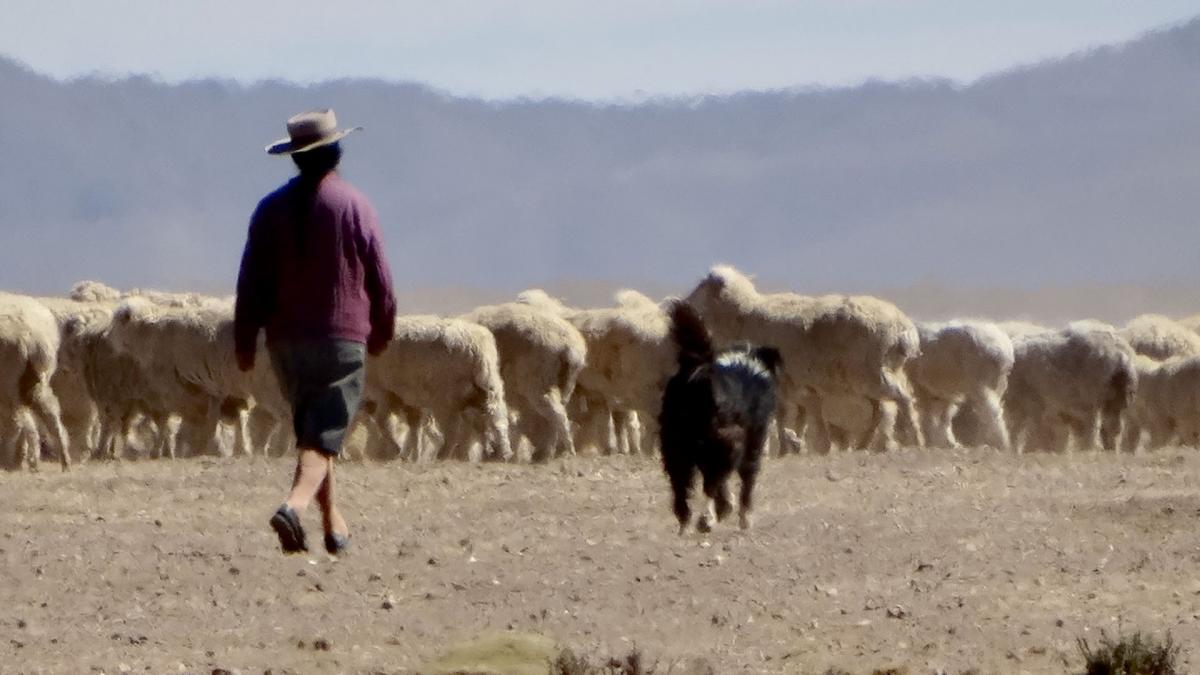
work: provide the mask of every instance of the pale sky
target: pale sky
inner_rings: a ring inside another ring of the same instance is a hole
[[[965,82],[991,72],[1101,44],[1125,41],[1147,30],[1179,22],[1200,13],[1196,0],[571,0],[288,0],[1,0],[0,54],[17,58],[38,71],[61,77],[99,72],[109,74],[143,73],[174,81],[210,75],[248,81],[277,77],[303,82],[342,77],[370,77],[425,83],[453,93],[496,98],[559,96],[592,99],[634,98],[646,95],[715,93],[812,85],[853,85],[869,78],[945,77]]]

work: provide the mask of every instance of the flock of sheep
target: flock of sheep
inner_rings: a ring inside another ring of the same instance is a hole
[[[1084,320],[1057,330],[1022,322],[953,321],[935,324],[916,323],[887,301],[868,296],[761,294],[748,277],[728,266],[716,266],[685,299],[700,313],[720,346],[742,341],[777,347],[783,358],[774,443],[776,453],[930,446],[984,445],[1015,450],[1136,449],[1200,442],[1200,321],[1143,315],[1120,328]],[[505,304],[479,308],[460,317],[402,316],[389,349],[369,361],[364,406],[354,425],[368,441],[357,453],[379,458],[538,461],[593,448],[605,453],[655,453],[663,388],[677,366],[668,317],[660,304],[635,291],[620,291],[612,308],[573,309],[534,289]],[[204,454],[282,454],[291,446],[290,412],[266,357],[249,372],[240,372],[233,356],[233,299],[136,291],[123,293],[94,282],[80,282],[65,299],[0,294],[0,463],[36,468],[44,452],[68,466],[72,458],[169,457]]]

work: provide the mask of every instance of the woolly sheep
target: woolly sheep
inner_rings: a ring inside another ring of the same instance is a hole
[[[560,446],[569,454],[575,453],[566,407],[573,393],[578,376],[586,361],[587,353],[585,339],[571,324],[548,310],[519,303],[507,303],[493,306],[480,307],[461,318],[482,325],[492,332],[499,354],[505,393],[509,410],[517,414],[517,424],[510,430],[514,439],[524,436],[533,444],[533,460],[543,461],[553,456]],[[514,441],[512,447],[515,452],[517,445]]]
[[[266,353],[262,348],[253,370],[246,374],[238,370],[233,354],[233,305],[225,300],[205,300],[194,306],[178,307],[157,304],[144,297],[133,297],[124,301],[115,312],[109,332],[114,346],[120,351],[133,357],[154,382],[152,386],[159,391],[168,392],[191,432],[187,437],[194,451],[206,449],[214,438],[218,422],[223,419],[236,424],[235,453],[251,454],[248,423],[250,404],[264,408],[279,424],[290,419],[290,406],[285,400]]]
[[[122,299],[122,293],[118,290],[96,281],[84,280],[73,285],[68,294],[70,300],[83,303],[116,303]]]
[[[955,447],[959,445],[952,428],[952,421],[958,409],[965,405],[977,413],[983,442],[994,447],[1005,449],[1009,447],[1009,437],[1004,419],[1003,398],[1014,361],[1014,349],[1012,341],[1002,329],[988,322],[959,320],[947,323],[921,323],[917,325],[921,343],[921,353],[906,363],[906,371],[914,390],[926,442],[937,447]]]
[[[1175,443],[1200,447],[1200,357],[1181,357],[1161,362],[1140,354],[1136,358],[1138,388],[1129,412],[1123,445],[1126,450],[1135,451],[1139,449],[1144,431],[1149,449],[1156,449]]]
[[[624,289],[615,294],[616,307],[578,310],[569,308],[539,289],[532,289],[519,294],[518,301],[548,310],[564,318],[580,332],[586,343],[587,361],[579,375],[571,409],[580,429],[576,445],[597,443],[609,454],[628,451],[642,443],[630,437],[656,437],[663,390],[675,370],[676,348],[670,338],[670,327],[667,315],[657,303],[637,291]]]
[[[70,467],[69,437],[61,420],[60,404],[52,389],[51,380],[56,369],[61,338],[57,319],[48,308],[33,298],[0,292],[0,412],[10,429],[9,452],[15,466],[23,461],[33,469],[39,466],[42,433],[47,434],[50,447],[57,453],[63,470]]]
[[[56,368],[51,381],[51,387],[59,401],[61,419],[67,431],[70,443],[70,456],[77,458],[90,454],[98,439],[99,425],[99,410],[85,380],[84,369],[86,357],[85,341],[82,336],[84,326],[107,323],[116,304],[107,302],[74,300],[54,297],[40,297],[36,299],[52,312],[59,326],[60,344]]]
[[[1100,442],[1105,449],[1114,450],[1122,427],[1122,415],[1132,402],[1138,386],[1133,350],[1112,328],[1096,322],[1075,322],[1062,331],[1034,334],[1014,340],[1014,362],[1004,400],[1011,441],[1018,453],[1030,446],[1040,449],[1066,449],[1070,447],[1061,432],[1064,424],[1078,447],[1095,447],[1096,421],[1100,420]]]
[[[1181,357],[1200,356],[1200,335],[1181,324],[1165,316],[1157,314],[1143,314],[1129,321],[1119,333],[1138,354],[1160,361]]]
[[[440,456],[465,458],[472,433],[485,439],[485,456],[508,460],[512,454],[508,433],[508,413],[496,340],[487,328],[467,321],[429,316],[401,316],[396,319],[395,337],[382,354],[369,360],[364,398],[376,402],[374,422],[387,428],[384,438],[393,439],[393,432],[381,415],[396,409],[407,411],[408,441],[401,455],[419,456],[416,438],[425,415],[432,417],[444,434]]]
[[[893,401],[898,405],[897,420],[915,444],[922,445],[914,401],[902,366],[919,353],[919,338],[914,323],[891,303],[868,296],[833,296],[807,297],[789,293],[759,294],[750,279],[730,266],[714,266],[686,300],[701,312],[719,344],[725,345],[741,340],[778,347],[783,352],[784,374],[780,381],[781,403],[778,419],[782,444],[795,447],[795,442],[783,430],[796,420],[801,435],[805,421],[819,407],[813,397],[858,396],[872,402],[873,429],[880,430],[885,423],[882,402]]]

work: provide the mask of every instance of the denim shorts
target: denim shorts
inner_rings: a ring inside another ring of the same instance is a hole
[[[280,341],[269,346],[273,366],[293,411],[293,425],[298,447],[316,449],[333,456],[340,454],[344,436],[361,403],[365,376],[365,345],[355,341],[332,339]]]

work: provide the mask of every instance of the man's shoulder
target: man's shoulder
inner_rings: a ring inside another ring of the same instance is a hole
[[[256,208],[256,213],[263,214],[275,208],[286,199],[287,195],[293,186],[295,178],[286,182],[262,198],[259,202]]]
[[[322,182],[319,194],[319,198],[327,204],[342,209],[347,209],[362,213],[374,214],[374,207],[366,195],[339,175],[335,173],[329,176]]]

